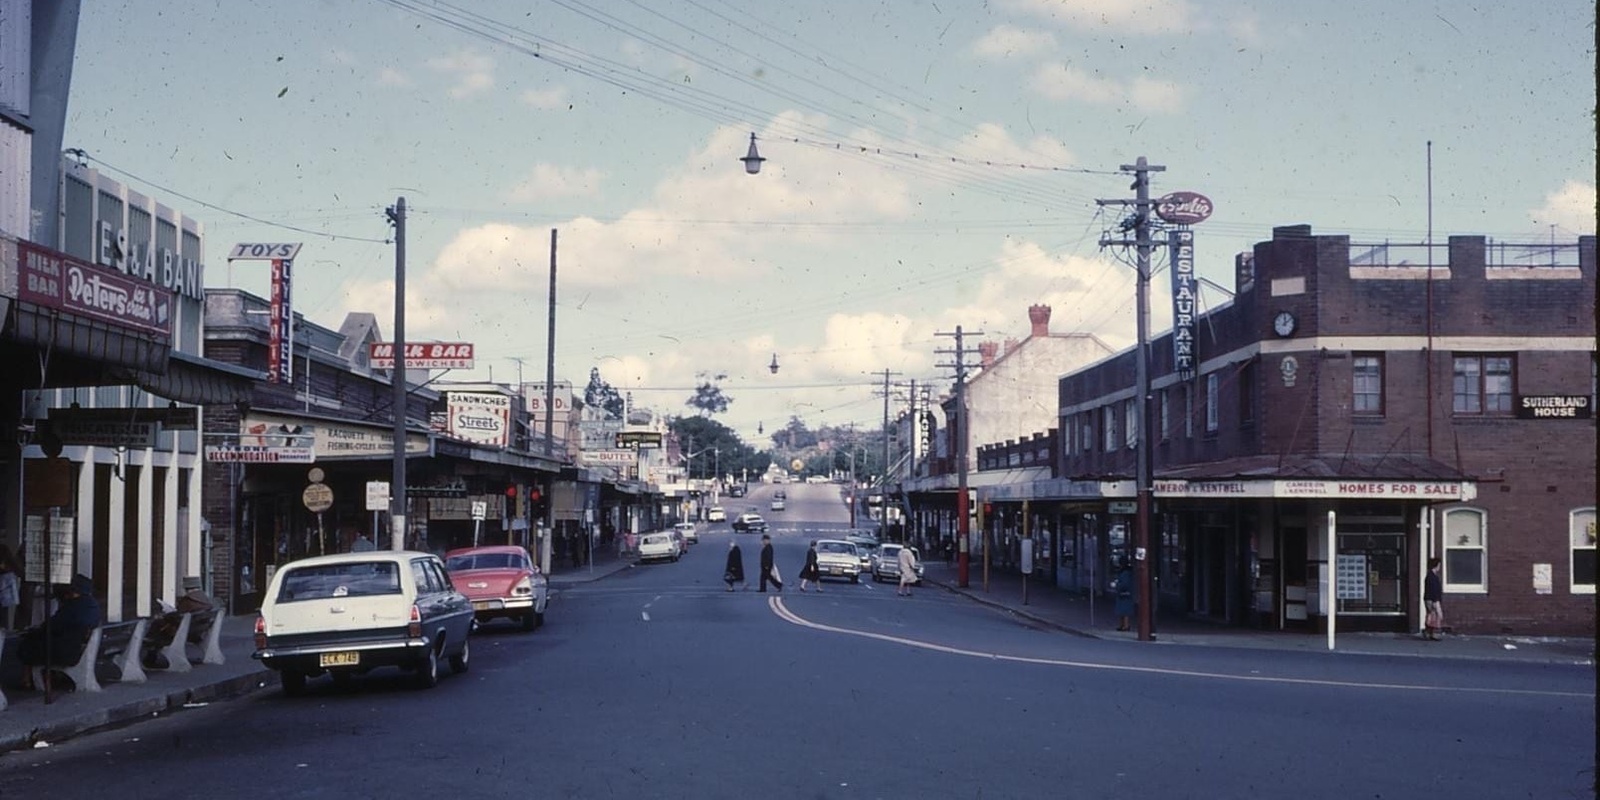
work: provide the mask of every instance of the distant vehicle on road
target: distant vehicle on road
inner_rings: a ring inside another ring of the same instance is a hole
[[[775,512],[778,511],[784,511],[786,506],[786,502],[784,498],[780,497],[775,497],[770,503],[770,510]]]
[[[743,513],[732,522],[732,529],[737,533],[764,533],[768,529],[765,520],[757,513]]]
[[[397,667],[412,672],[418,688],[431,688],[438,683],[440,659],[448,659],[452,672],[465,673],[469,665],[473,607],[466,595],[456,590],[441,560],[431,553],[404,551],[368,551],[308,558],[288,563],[277,571],[268,585],[256,624],[254,658],[279,673],[284,694],[294,696],[304,692],[308,678],[330,672],[340,685],[378,667]]]
[[[825,476],[819,475],[814,475],[806,477],[805,482],[808,484],[820,484],[827,483],[829,479]]]
[[[878,547],[878,541],[875,537],[867,536],[849,535],[844,538],[856,546],[859,558],[861,572],[865,573],[870,572]]]
[[[645,535],[639,543],[639,558],[641,562],[655,560],[666,560],[675,562],[680,558],[682,553],[678,538],[671,532],[656,532]]]
[[[707,513],[707,522],[723,522],[727,520],[726,512],[724,508],[720,506],[712,506]]]
[[[452,581],[471,601],[475,618],[480,625],[498,619],[511,619],[519,622],[524,630],[533,630],[542,625],[548,602],[548,581],[531,559],[527,550],[517,546],[500,545],[452,550],[445,555],[445,567]]]
[[[849,578],[852,583],[858,582],[861,571],[860,557],[856,545],[846,540],[834,539],[822,539],[817,541],[817,560],[819,577]]]

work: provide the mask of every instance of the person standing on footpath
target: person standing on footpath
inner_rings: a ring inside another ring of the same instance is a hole
[[[762,546],[759,564],[760,568],[759,585],[758,591],[763,593],[767,591],[767,585],[769,581],[774,585],[776,591],[782,592],[782,583],[776,569],[773,548],[770,535],[763,534],[762,539]]]
[[[20,603],[21,569],[7,545],[0,544],[0,630],[12,631],[15,627],[15,616],[17,608]]]
[[[1131,627],[1130,619],[1136,613],[1136,604],[1133,592],[1135,580],[1131,566],[1125,558],[1119,565],[1119,570],[1113,586],[1115,594],[1114,612],[1119,619],[1117,631],[1129,631]]]
[[[808,582],[814,582],[816,590],[819,594],[822,590],[820,582],[820,574],[818,564],[817,543],[814,539],[810,544],[806,554],[804,563],[799,573],[800,580],[799,589],[802,593],[806,591]]]
[[[727,592],[733,592],[735,582],[747,589],[742,559],[742,554],[736,539],[730,539],[729,548],[723,579],[727,585]]]
[[[1425,623],[1425,633],[1428,640],[1438,641],[1444,625],[1442,606],[1442,581],[1441,574],[1442,566],[1440,558],[1431,558],[1428,563],[1428,572],[1425,578],[1424,594],[1423,598],[1426,610]]]

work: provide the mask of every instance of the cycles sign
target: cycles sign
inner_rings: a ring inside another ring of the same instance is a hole
[[[1156,214],[1164,221],[1178,225],[1188,225],[1197,224],[1206,220],[1212,215],[1213,209],[1212,201],[1204,195],[1190,191],[1176,191],[1163,196],[1155,201]]]

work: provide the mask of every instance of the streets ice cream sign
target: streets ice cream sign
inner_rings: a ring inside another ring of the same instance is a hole
[[[449,392],[447,401],[448,411],[447,433],[454,438],[488,446],[504,447],[509,444],[511,397],[502,394],[467,392]]]

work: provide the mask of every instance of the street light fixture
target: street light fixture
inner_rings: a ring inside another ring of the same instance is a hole
[[[776,374],[779,370],[779,365],[776,353],[773,353],[771,362],[768,367],[772,374]]]
[[[753,131],[750,135],[750,143],[746,156],[741,159],[744,164],[747,174],[754,175],[760,172],[762,162],[766,160],[759,154],[756,143],[756,136]]]

